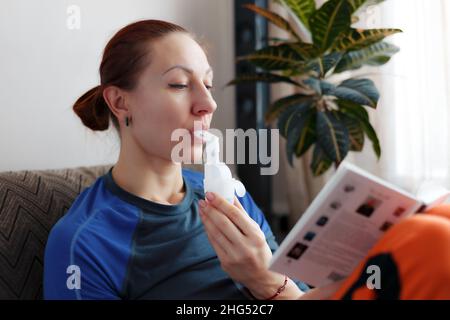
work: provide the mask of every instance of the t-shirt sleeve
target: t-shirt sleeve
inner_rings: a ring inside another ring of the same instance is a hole
[[[50,300],[115,300],[120,298],[118,293],[111,278],[109,270],[105,269],[106,265],[93,244],[91,240],[90,244],[88,234],[82,233],[71,236],[63,227],[56,227],[50,234],[45,251],[44,270],[44,298]]]
[[[249,215],[254,221],[258,223],[261,229],[264,233],[268,244],[273,254],[277,250],[279,246],[268,222],[264,214],[257,205],[254,201],[248,192],[242,197],[237,197],[240,202]],[[309,290],[309,288],[306,284],[299,280],[293,279],[301,291],[305,292]]]

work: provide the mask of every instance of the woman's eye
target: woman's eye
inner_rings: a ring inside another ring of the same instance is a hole
[[[169,84],[170,89],[171,88],[178,89],[184,89],[188,87],[187,85],[183,84]]]
[[[169,84],[169,87],[175,89],[180,90],[188,88],[188,85],[184,84]],[[213,87],[212,85],[206,85],[205,83],[205,88],[207,88],[207,90],[212,91]]]

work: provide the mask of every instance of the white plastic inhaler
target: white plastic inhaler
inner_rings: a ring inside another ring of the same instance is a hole
[[[235,192],[239,197],[243,197],[246,192],[244,185],[238,180],[233,178],[230,170],[225,163],[220,162],[220,151],[219,138],[208,131],[202,130],[204,131],[197,131],[194,133],[197,137],[202,139],[206,144],[204,155],[205,153],[204,176],[204,192],[213,192],[225,198],[229,203],[233,203]]]

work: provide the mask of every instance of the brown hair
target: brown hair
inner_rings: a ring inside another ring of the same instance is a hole
[[[84,125],[93,130],[100,131],[107,130],[111,119],[116,129],[119,129],[118,121],[110,110],[103,97],[103,90],[106,86],[113,85],[125,90],[132,90],[135,86],[138,78],[140,74],[150,61],[148,51],[148,44],[171,33],[175,32],[190,33],[178,25],[163,21],[157,20],[143,20],[131,24],[118,31],[108,43],[105,48],[101,64],[99,70],[101,80],[101,84],[89,90],[78,99],[73,106],[73,110],[80,118]]]

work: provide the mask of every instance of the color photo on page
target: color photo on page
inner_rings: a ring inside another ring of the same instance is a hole
[[[366,217],[371,217],[372,215],[375,211],[382,203],[382,201],[374,197],[370,196],[365,200],[365,202],[360,205],[356,211],[358,213]]]

